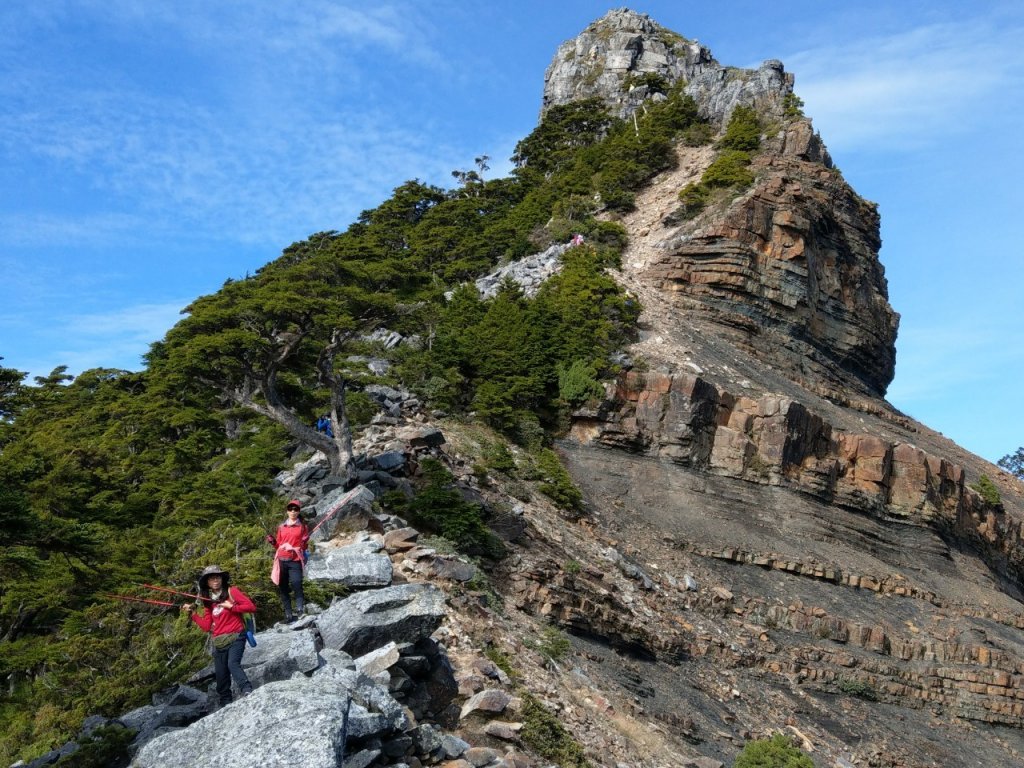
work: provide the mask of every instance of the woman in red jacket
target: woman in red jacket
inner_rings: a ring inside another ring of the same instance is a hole
[[[198,585],[204,612],[198,615],[193,613],[194,606],[190,603],[183,606],[181,610],[191,616],[193,622],[205,632],[211,632],[214,647],[213,654],[217,692],[221,707],[233,700],[231,684],[233,678],[243,697],[252,692],[252,686],[240,663],[246,646],[246,630],[242,614],[256,612],[256,607],[249,597],[238,588],[229,586],[229,574],[215,565],[209,565],[200,575]]]
[[[270,578],[278,587],[284,610],[286,624],[292,622],[304,613],[304,601],[303,580],[308,542],[310,535],[308,528],[301,518],[301,503],[297,500],[290,500],[286,506],[287,519],[277,528],[276,536],[268,536],[266,540],[276,548],[275,559]],[[295,615],[292,610],[291,597],[293,591],[295,596]]]

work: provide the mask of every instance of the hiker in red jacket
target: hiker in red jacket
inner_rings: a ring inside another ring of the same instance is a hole
[[[244,613],[255,613],[257,607],[246,594],[236,587],[229,586],[229,574],[215,565],[210,565],[203,570],[198,582],[202,612],[195,615],[193,603],[184,604],[181,611],[191,616],[192,621],[205,632],[211,632],[214,647],[213,654],[217,692],[221,707],[233,700],[231,684],[233,678],[243,697],[252,692],[252,686],[240,663],[246,646],[246,629],[243,618]]]
[[[267,541],[275,547],[275,557],[270,579],[278,586],[284,610],[285,623],[290,623],[305,612],[304,604],[303,579],[310,533],[305,523],[301,518],[301,503],[297,500],[290,500],[286,507],[287,519],[277,528],[276,536],[267,536]],[[294,591],[295,598],[295,613],[293,614],[291,596]]]

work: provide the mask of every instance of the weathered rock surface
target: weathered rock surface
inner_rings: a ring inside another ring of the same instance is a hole
[[[340,524],[348,517],[355,515],[368,514],[372,506],[375,496],[373,492],[365,486],[361,485],[349,491],[339,488],[331,492],[317,502],[315,506],[315,516],[311,524],[316,529],[312,536],[312,541],[325,541],[330,539]]]
[[[659,25],[647,16],[627,9],[611,10],[576,37],[562,44],[545,74],[543,111],[556,105],[592,97],[602,98],[615,113],[625,116],[636,110],[644,100],[662,92],[642,83],[642,74],[662,76],[667,87],[680,80],[685,83],[685,92],[694,97],[702,114],[720,123],[737,104],[754,104],[767,112],[781,114],[785,96],[792,92],[792,76],[786,74],[780,61],[767,61],[757,71],[723,67],[713,58],[709,49]]]
[[[670,296],[679,321],[694,314],[719,326],[719,333],[745,351],[771,364],[791,379],[836,400],[849,399],[851,391],[881,396],[894,375],[897,316],[888,303],[887,285],[878,256],[880,246],[878,213],[874,205],[862,200],[838,174],[806,156],[809,122],[796,121],[781,140],[781,149],[767,151],[753,164],[759,178],[752,188],[714,215],[703,216],[667,232],[638,276]]]
[[[385,645],[391,641],[413,643],[430,635],[440,624],[445,615],[444,594],[434,586],[421,584],[405,584],[357,594],[335,603],[316,619],[326,648],[343,650],[356,656]]]
[[[847,508],[885,520],[927,527],[940,536],[951,533],[976,547],[991,567],[1024,574],[1024,550],[1020,522],[995,509],[987,509],[979,493],[967,485],[963,467],[908,443],[900,443],[875,435],[840,431],[793,399],[768,393],[758,398],[734,395],[693,374],[623,373],[600,408],[578,414],[571,433],[577,441],[619,448],[719,475],[744,479],[748,482],[783,487],[817,498],[823,503]]]
[[[132,765],[138,768],[165,768],[170,765],[185,768],[251,768],[254,764],[284,768],[298,764],[311,768],[338,768],[345,744],[344,735],[354,725],[346,722],[349,712],[349,689],[337,680],[322,675],[310,678],[303,677],[270,683],[255,690],[251,696],[226,706],[213,717],[204,718],[187,728],[166,734],[146,744],[139,752]]]
[[[319,581],[327,581],[355,588],[371,588],[391,585],[393,574],[392,563],[386,554],[380,552],[382,546],[381,542],[368,538],[345,545],[339,545],[333,542],[324,542],[318,545],[310,556],[307,566],[307,578]]]

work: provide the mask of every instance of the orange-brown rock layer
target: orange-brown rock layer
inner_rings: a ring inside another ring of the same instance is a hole
[[[796,121],[780,141],[780,152],[764,152],[753,164],[759,181],[721,214],[700,220],[661,244],[659,257],[647,265],[644,276],[652,285],[672,293],[679,309],[697,313],[724,328],[734,343],[813,390],[829,396],[848,396],[850,390],[881,396],[894,376],[897,315],[889,305],[884,271],[878,259],[880,243],[877,208],[860,198],[837,172],[827,166],[827,155],[806,121]]]
[[[696,375],[629,371],[618,378],[599,409],[577,412],[571,434],[576,441],[625,449],[716,474],[774,486],[782,486],[882,520],[933,528],[938,534],[955,536],[978,548],[991,566],[1023,572],[1024,558],[1020,523],[985,503],[978,493],[966,485],[962,467],[906,443],[894,443],[877,436],[840,431],[791,398],[768,394],[755,399],[723,391]]]

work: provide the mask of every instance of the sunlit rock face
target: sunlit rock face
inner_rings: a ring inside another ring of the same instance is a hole
[[[678,322],[689,322],[695,313],[719,326],[729,339],[816,392],[841,400],[849,392],[874,396],[883,395],[894,374],[898,316],[889,305],[886,280],[879,259],[879,218],[875,206],[859,197],[833,167],[830,156],[809,122],[793,108],[793,79],[778,61],[769,61],[756,70],[721,67],[706,47],[663,28],[645,15],[622,9],[612,11],[560,46],[546,73],[542,112],[556,105],[591,97],[601,98],[614,113],[628,118],[678,83],[696,102],[700,113],[719,131],[738,104],[756,108],[765,132],[751,168],[757,181],[734,200],[720,199],[706,213],[682,224],[653,245],[656,255],[646,260],[644,278],[672,294],[680,311]]]
[[[712,56],[710,50],[695,40],[689,40],[659,25],[647,16],[627,9],[612,10],[590,25],[579,35],[561,45],[546,72],[542,112],[553,106],[592,97],[602,98],[614,112],[622,116],[630,115],[648,98],[663,98],[653,80],[643,76],[656,75],[667,87],[682,80],[685,92],[696,99],[704,116],[720,122],[740,103],[754,103],[767,112],[780,114],[785,96],[792,91],[793,79],[776,60],[767,61],[756,70],[723,67]]]

